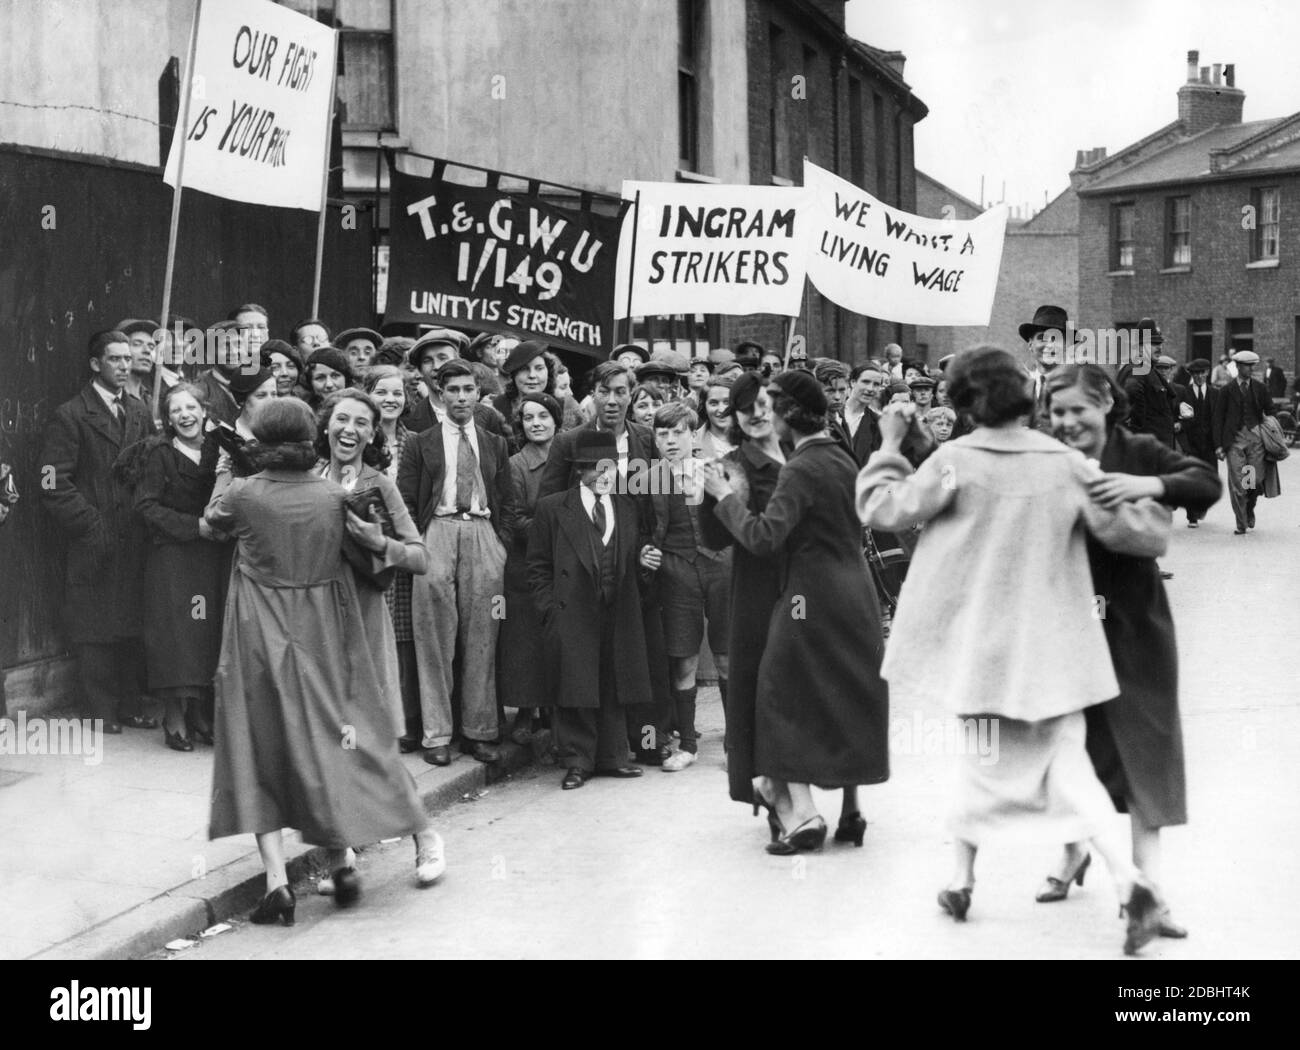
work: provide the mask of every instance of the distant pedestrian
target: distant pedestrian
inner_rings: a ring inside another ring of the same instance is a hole
[[[1182,418],[1181,438],[1183,451],[1208,465],[1218,475],[1218,465],[1213,434],[1213,421],[1215,406],[1222,391],[1206,381],[1212,365],[1204,358],[1191,361],[1188,366],[1190,381],[1183,393],[1180,405],[1180,417],[1185,409],[1191,409],[1190,417]],[[1194,508],[1188,507],[1186,511],[1188,527],[1196,528],[1203,515]]]
[[[1264,384],[1253,378],[1253,370],[1260,358],[1252,351],[1238,351],[1233,358],[1238,377],[1221,389],[1214,410],[1212,433],[1216,456],[1226,461],[1230,499],[1236,522],[1235,535],[1242,535],[1255,526],[1255,506],[1264,483],[1265,461],[1260,426],[1266,416],[1275,415],[1277,411]]]

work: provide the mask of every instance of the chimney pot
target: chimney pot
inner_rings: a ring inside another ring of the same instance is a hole
[[[1199,62],[1199,51],[1190,49],[1187,53],[1187,82],[1194,82],[1197,78],[1197,69]]]
[[[1208,67],[1200,67],[1199,74],[1199,82],[1203,84],[1210,84],[1210,68]]]
[[[1221,73],[1222,65],[1216,62],[1213,66],[1213,82],[1216,86],[1221,84]]]
[[[1077,169],[1085,166],[1085,150],[1077,150],[1076,155],[1075,168]]]
[[[1226,64],[1223,69],[1226,86],[1230,87],[1235,87],[1235,66],[1232,64]]]

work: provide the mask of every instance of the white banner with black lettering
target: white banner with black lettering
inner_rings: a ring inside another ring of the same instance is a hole
[[[209,0],[201,5],[191,83],[188,137],[184,161],[183,186],[228,199],[316,211],[322,207],[322,174],[328,158],[336,31],[268,0]],[[174,135],[164,177],[168,185],[176,186],[181,135]]]
[[[624,181],[623,198],[639,202],[626,215],[620,238],[616,284],[615,317],[703,313],[740,314],[767,313],[793,316],[799,314],[809,247],[808,197],[801,188]]]
[[[853,312],[900,323],[945,326],[981,326],[989,324],[997,283],[1008,211],[1002,205],[970,220],[924,218],[890,207],[859,188],[804,159],[804,184],[811,196],[813,226],[808,278],[819,292],[838,305]]]

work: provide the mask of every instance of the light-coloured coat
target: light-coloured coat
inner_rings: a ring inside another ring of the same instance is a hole
[[[858,476],[855,500],[859,516],[868,526],[894,531],[925,522],[903,589],[881,669],[893,696],[939,705],[951,713],[996,715],[1033,722],[1077,711],[1117,696],[1118,689],[1094,592],[1085,543],[1086,529],[1110,517],[1090,502],[1085,484],[1095,471],[1081,454],[1032,429],[986,427],[944,444],[914,473],[903,457],[877,451]]]

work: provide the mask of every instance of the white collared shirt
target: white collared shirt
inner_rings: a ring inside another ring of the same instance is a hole
[[[580,493],[584,508],[590,520],[595,524],[594,508],[598,498],[604,508],[606,521],[602,544],[608,546],[614,530],[614,514],[611,500],[607,493],[598,497],[587,485],[579,485]]]
[[[92,386],[104,402],[110,413],[116,417],[125,419],[125,404],[122,398],[122,392],[112,393],[95,381],[92,381]]]
[[[441,499],[434,513],[440,515],[457,513],[457,469],[460,440],[460,428],[444,413],[439,417],[442,436],[445,468]],[[470,505],[470,513],[477,516],[488,516],[480,469],[476,469],[474,489]],[[476,427],[472,419],[465,425],[469,441],[480,468],[482,462]]]

